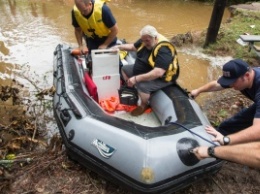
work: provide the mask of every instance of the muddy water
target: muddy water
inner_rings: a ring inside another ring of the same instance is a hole
[[[28,88],[33,90],[29,80],[36,80],[38,86],[43,88],[52,86],[52,66],[53,52],[57,44],[62,43],[66,43],[72,46],[77,46],[73,29],[71,25],[70,11],[73,5],[73,0],[0,0],[0,7],[1,18],[0,23],[0,75],[1,85],[8,84],[13,78],[22,80]],[[170,38],[175,35],[181,33],[206,29],[210,20],[212,9],[212,5],[208,5],[200,2],[194,2],[179,0],[111,0],[109,5],[117,20],[119,28],[119,38],[125,38],[128,42],[135,41],[138,37],[139,31],[145,24],[150,24],[156,27],[159,32]],[[181,73],[179,83],[184,87],[190,90],[218,76],[218,70],[212,64],[216,63],[221,64],[224,59],[207,58],[196,51],[179,50],[179,58],[181,66]],[[229,13],[225,11],[223,22],[229,17]],[[16,73],[25,75],[22,78]]]

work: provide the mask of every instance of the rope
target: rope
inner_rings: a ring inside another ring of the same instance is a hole
[[[190,132],[192,134],[197,136],[207,142],[215,146],[217,146],[217,144],[213,143],[215,142],[210,141],[198,134],[192,131],[183,125],[175,122],[171,122],[168,124],[174,124],[179,126]]]

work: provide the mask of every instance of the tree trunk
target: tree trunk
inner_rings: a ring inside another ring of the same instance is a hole
[[[207,47],[209,44],[217,42],[216,41],[216,40],[221,23],[224,12],[226,6],[227,0],[215,0],[215,1],[211,17],[210,23],[208,29],[206,38],[205,42],[204,47]]]

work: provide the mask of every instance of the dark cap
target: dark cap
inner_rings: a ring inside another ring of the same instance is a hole
[[[235,59],[230,61],[225,64],[224,65],[222,69],[223,73],[223,75],[219,78],[217,82],[222,86],[229,86],[235,82],[238,78],[246,73],[249,69],[249,65],[244,61],[240,59]]]

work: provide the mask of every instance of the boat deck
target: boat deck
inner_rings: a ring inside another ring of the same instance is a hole
[[[161,123],[157,117],[154,113],[155,112],[145,113],[141,114],[143,115],[137,116],[130,116],[132,115],[128,112],[124,111],[117,111],[112,115],[114,116],[125,120],[132,121],[138,124],[150,127],[156,127],[161,126]]]

